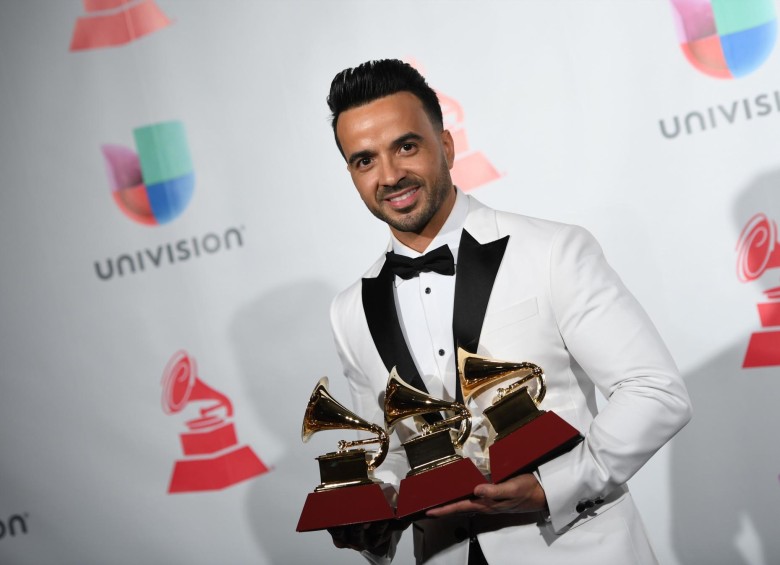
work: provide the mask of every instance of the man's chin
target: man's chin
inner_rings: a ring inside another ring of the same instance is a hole
[[[386,222],[389,226],[400,232],[411,233],[420,233],[424,228],[427,222],[422,222],[418,219],[407,218],[401,219],[394,218]]]

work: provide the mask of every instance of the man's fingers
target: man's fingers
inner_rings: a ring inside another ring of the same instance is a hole
[[[475,487],[474,497],[438,507],[427,511],[426,515],[430,517],[440,517],[460,513],[479,513],[522,512],[535,511],[544,507],[545,501],[543,491],[535,477],[530,474],[522,474],[498,484],[482,484]]]
[[[494,508],[496,503],[490,500],[474,499],[467,499],[431,509],[426,512],[426,516],[433,517],[439,517],[453,514],[464,513],[491,513],[496,511]]]
[[[534,476],[529,474],[523,474],[509,479],[499,484],[482,484],[475,487],[474,494],[479,497],[492,499],[498,501],[525,497],[530,490],[537,487],[538,482]]]
[[[484,499],[491,499],[496,500],[509,497],[506,491],[508,490],[505,484],[494,485],[492,484],[482,484],[475,487],[474,494],[478,497]]]
[[[347,548],[362,551],[362,550],[378,548],[390,540],[394,525],[393,521],[379,521],[381,522],[362,523],[332,528],[327,528],[332,537],[334,546],[338,548]]]

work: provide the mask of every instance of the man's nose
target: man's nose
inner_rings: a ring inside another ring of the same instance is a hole
[[[393,157],[387,157],[379,161],[379,181],[384,186],[395,186],[405,175],[405,171]]]

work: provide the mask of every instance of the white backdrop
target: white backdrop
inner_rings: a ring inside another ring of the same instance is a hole
[[[694,406],[694,421],[630,482],[663,564],[770,564],[780,562],[779,360],[769,349],[754,368],[742,368],[751,334],[759,332],[780,351],[776,299],[761,292],[778,285],[780,256],[756,239],[752,262],[768,259],[765,273],[746,283],[737,276],[737,244],[741,230],[756,213],[780,220],[780,59],[771,36],[753,71],[737,78],[714,78],[695,69],[682,52],[673,1],[420,0],[0,0],[0,563],[361,563],[359,556],[331,547],[327,534],[293,532],[305,497],[319,481],[315,456],[334,449],[339,433],[321,433],[305,446],[299,436],[304,406],[317,379],[328,374],[334,396],[350,404],[329,333],[327,314],[330,298],[360,275],[386,245],[387,229],[365,211],[333,142],[325,97],[334,73],[372,58],[395,57],[412,61],[453,105],[453,127],[468,136],[457,157],[477,159],[488,168],[458,182],[477,181],[471,193],[491,206],[587,226],[658,325],[686,377]],[[195,174],[192,196],[176,204],[167,223],[147,226],[124,215],[111,190],[152,182],[133,130],[172,122],[185,133],[172,144]],[[181,349],[197,362],[198,388],[171,388],[180,412],[163,402],[163,371]],[[221,488],[174,480],[182,492],[168,493],[177,461]],[[124,145],[129,161],[108,168],[102,147]],[[750,4],[773,23],[775,2],[755,0]],[[396,562],[412,563],[408,539]],[[768,303],[763,328],[756,305]]]

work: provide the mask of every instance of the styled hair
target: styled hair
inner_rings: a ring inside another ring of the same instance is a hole
[[[395,59],[385,59],[368,61],[356,67],[346,69],[337,74],[332,81],[327,101],[332,117],[332,126],[337,146],[344,155],[336,133],[338,119],[341,113],[347,110],[367,104],[381,98],[400,92],[409,92],[420,100],[427,115],[434,127],[443,129],[443,120],[441,108],[435,92],[427,83],[422,75],[408,63]]]

